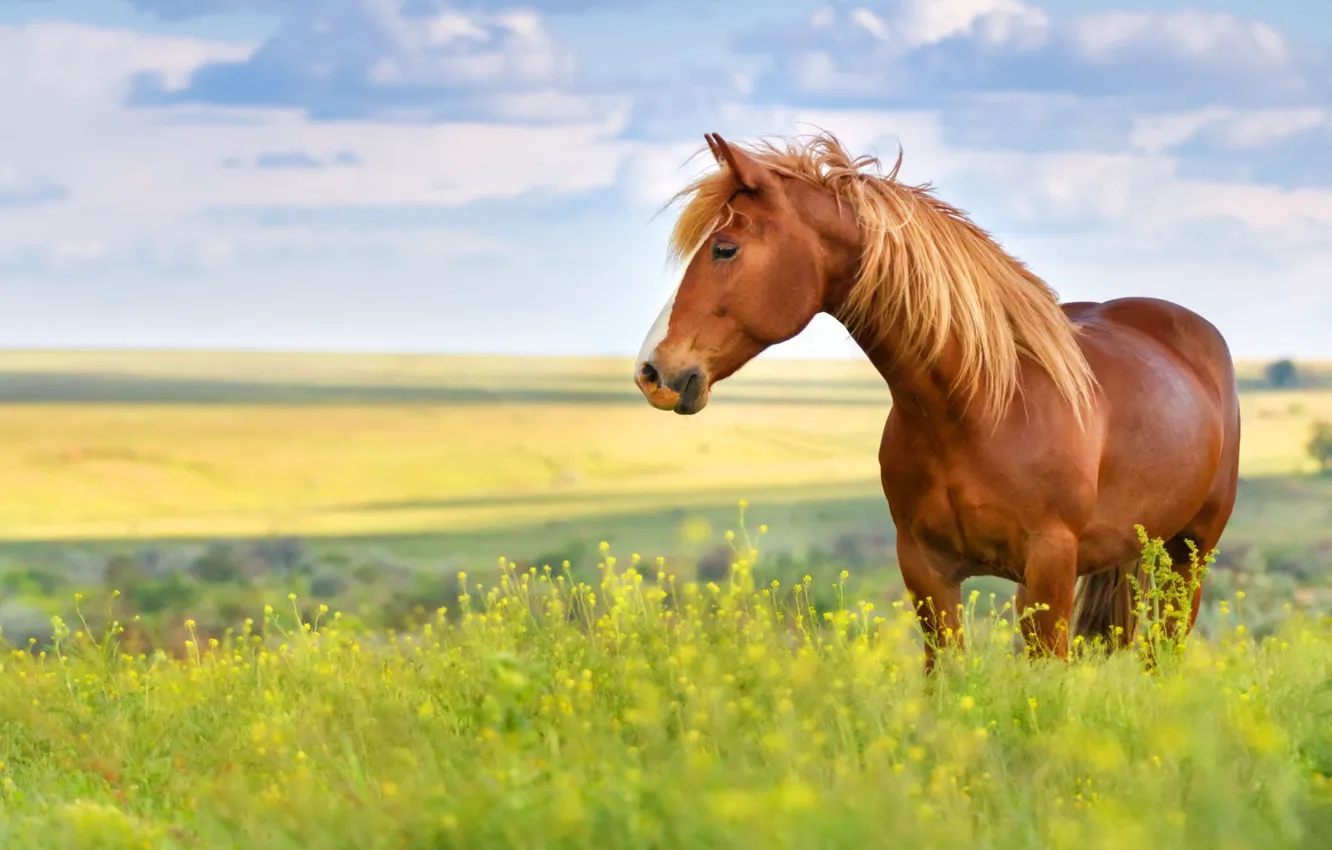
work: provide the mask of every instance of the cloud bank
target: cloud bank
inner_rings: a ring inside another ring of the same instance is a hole
[[[1332,262],[1332,65],[1324,53],[1265,21],[1260,3],[1250,17],[1194,10],[1147,12],[1098,8],[1058,15],[1034,0],[916,0],[754,8],[731,15],[700,5],[677,8],[701,27],[724,27],[731,53],[645,77],[620,45],[628,17],[594,2],[450,4],[433,0],[136,0],[135,7],[190,28],[191,36],[63,20],[0,26],[0,106],[7,118],[0,152],[0,335],[14,344],[207,344],[631,354],[673,281],[663,262],[670,217],[653,214],[710,159],[688,160],[711,130],[738,138],[830,128],[858,151],[905,157],[904,178],[934,184],[1071,299],[1156,294],[1205,310],[1231,336],[1237,351],[1266,355],[1283,346],[1329,356],[1326,272]],[[848,354],[844,333],[827,322],[779,353]],[[249,42],[200,34],[229,15],[258,16],[271,24]]]

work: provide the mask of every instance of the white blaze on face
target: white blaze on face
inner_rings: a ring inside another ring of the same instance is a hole
[[[684,282],[683,275],[648,332],[640,349],[635,368],[636,379],[641,372],[643,364],[650,361],[656,349],[665,338],[668,332],[671,315],[679,291]],[[711,236],[702,238],[690,256],[690,263],[708,240]],[[688,268],[688,261],[684,267]]]
[[[678,286],[673,292],[655,321],[648,331],[638,355],[636,370],[640,370],[643,364],[651,359],[657,347],[666,337],[673,308],[678,291]]]

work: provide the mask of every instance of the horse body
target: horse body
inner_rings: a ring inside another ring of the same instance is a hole
[[[852,160],[831,136],[805,148],[749,153],[709,136],[712,153],[724,168],[685,190],[694,197],[677,224],[672,248],[689,261],[683,279],[651,331],[636,366],[635,381],[653,407],[690,415],[704,408],[711,388],[769,346],[798,335],[819,311],[840,319],[884,378],[893,400],[878,454],[882,485],[898,535],[898,558],[904,581],[928,632],[961,637],[957,612],[963,580],[988,573],[1019,582],[1019,604],[1044,603],[1023,626],[1029,646],[1064,657],[1070,632],[1125,640],[1132,626],[1126,574],[1135,569],[1140,548],[1134,525],[1164,540],[1178,572],[1189,569],[1189,540],[1204,554],[1215,546],[1229,518],[1236,493],[1240,428],[1236,384],[1229,350],[1217,329],[1190,309],[1158,299],[1133,298],[1059,305],[1051,289],[956,210],[919,188],[861,171],[870,159]]]
[[[1100,386],[1097,409],[1087,428],[1079,428],[1040,370],[1029,366],[1022,371],[1023,400],[989,433],[944,425],[918,410],[909,393],[896,393],[879,452],[882,485],[899,537],[899,559],[912,594],[946,610],[960,602],[961,581],[984,574],[1018,582],[1020,609],[1035,596],[1052,608],[1027,628],[1030,640],[1064,620],[1073,634],[1122,641],[1132,634],[1126,618],[1130,587],[1124,575],[1136,566],[1140,545],[1134,527],[1141,524],[1149,535],[1163,539],[1177,569],[1190,567],[1189,539],[1204,554],[1215,546],[1229,518],[1236,494],[1240,421],[1233,367],[1224,340],[1209,322],[1183,307],[1158,299],[1128,298],[1108,302],[1063,305],[1067,315],[1081,326],[1079,340]],[[1054,635],[1055,651],[1064,653],[1067,637]]]
[[[1146,298],[1124,298],[1097,305],[1070,305],[1065,311],[1083,326],[1083,347],[1102,387],[1103,444],[1100,450],[1096,507],[1079,541],[1079,574],[1137,559],[1139,544],[1131,525],[1140,523],[1150,536],[1171,540],[1181,534],[1190,535],[1203,554],[1214,547],[1229,517],[1237,486],[1240,425],[1237,386],[1228,347],[1218,330],[1198,314],[1170,302]]]

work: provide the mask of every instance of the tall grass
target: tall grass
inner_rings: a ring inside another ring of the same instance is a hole
[[[363,633],[326,608],[304,617],[296,599],[221,639],[193,642],[186,659],[120,653],[116,625],[95,638],[83,621],[57,625],[51,647],[13,650],[0,668],[0,847],[24,847],[785,847],[896,846],[922,848],[1327,847],[1332,825],[1332,625],[1292,616],[1275,636],[1258,641],[1244,627],[1242,598],[1226,609],[1217,641],[1179,640],[1149,621],[1134,650],[1110,656],[1081,644],[1071,663],[1024,658],[1012,606],[967,604],[965,649],[945,652],[933,678],[924,677],[917,620],[902,602],[885,609],[846,596],[843,573],[834,610],[820,613],[810,578],[792,587],[754,583],[756,551],[742,531],[729,579],[713,584],[681,582],[635,557],[623,564],[603,546],[600,581],[582,584],[560,569],[518,571],[508,562],[498,586],[480,587],[463,577],[456,607],[410,633]],[[1150,619],[1170,606],[1168,586],[1149,581],[1141,609]]]

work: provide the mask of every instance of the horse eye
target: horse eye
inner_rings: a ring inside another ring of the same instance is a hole
[[[737,253],[739,249],[738,245],[723,243],[713,244],[712,253],[713,260],[728,260],[734,257]]]

